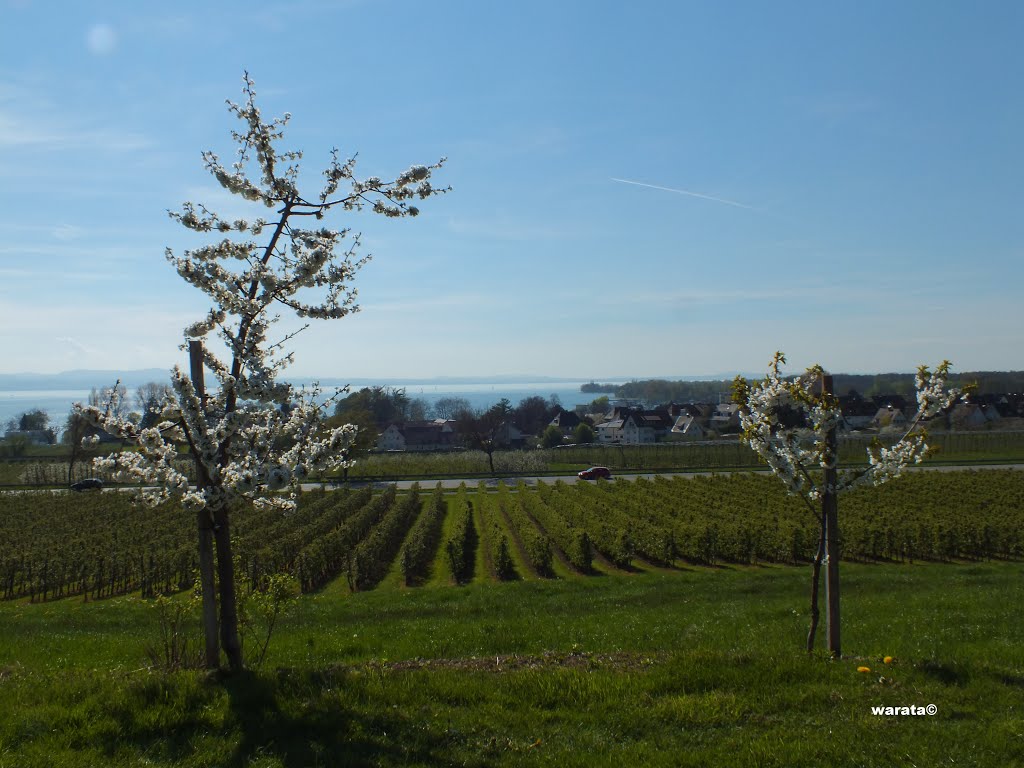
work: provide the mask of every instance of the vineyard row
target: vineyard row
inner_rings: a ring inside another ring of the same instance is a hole
[[[254,590],[272,573],[292,573],[306,593],[343,577],[353,591],[376,588],[393,568],[407,587],[437,582],[437,573],[449,574],[456,584],[481,577],[502,580],[630,568],[640,565],[806,563],[816,554],[817,520],[800,500],[786,495],[777,481],[760,473],[701,477],[569,484],[499,485],[497,494],[464,489],[446,498],[439,489],[429,492],[316,491],[304,494],[294,513],[238,507],[233,512],[235,543],[241,569],[240,583]],[[0,495],[0,595],[4,599],[46,600],[72,596],[94,599],[138,591],[147,596],[189,588],[196,568],[195,516],[170,503],[154,510],[136,508],[123,494]],[[844,559],[875,562],[910,562],[915,560],[1016,559],[1024,558],[1024,475],[1013,470],[918,473],[880,488],[861,489],[841,498],[841,545]]]

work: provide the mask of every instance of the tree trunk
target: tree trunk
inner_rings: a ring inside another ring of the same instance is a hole
[[[823,506],[825,506],[826,568],[825,588],[827,609],[826,621],[828,640],[828,650],[836,657],[841,656],[840,629],[839,535],[838,530],[836,497],[830,493],[831,498],[823,495]]]
[[[216,669],[220,663],[218,631],[217,606],[215,584],[215,569],[211,512],[207,509],[198,511],[197,518],[199,553],[200,581],[202,597],[202,619],[205,643],[205,664],[208,669]]]
[[[820,615],[819,602],[820,572],[825,553],[826,542],[825,535],[825,522],[822,518],[820,525],[819,546],[812,567],[812,578],[810,608],[811,619],[806,646],[808,654],[813,652]]]
[[[825,587],[827,610],[826,618],[828,650],[835,657],[841,657],[840,626],[839,540],[837,492],[837,442],[835,429],[831,428],[826,435],[824,462],[825,466],[822,494],[822,514],[824,525],[826,573]],[[824,375],[822,382],[823,395],[832,396],[832,376]]]
[[[217,669],[220,663],[213,540],[214,514],[212,510],[204,509],[198,512],[197,517],[200,576],[202,599],[202,617],[205,645],[205,664],[208,669]],[[200,341],[189,341],[190,363],[190,375],[198,396],[205,410],[205,394],[202,347]],[[204,478],[206,474],[201,464],[200,457],[195,455],[196,490],[200,491],[205,487]]]
[[[217,556],[217,572],[219,579],[220,619],[220,641],[228,660],[229,669],[234,673],[243,670],[243,658],[239,634],[234,567],[227,507],[222,506],[214,511],[214,534]]]

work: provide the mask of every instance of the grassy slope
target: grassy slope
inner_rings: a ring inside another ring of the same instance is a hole
[[[82,605],[79,601],[0,607],[0,766],[87,765],[630,765],[1008,765],[1024,761],[1024,648],[1021,643],[1024,564],[844,566],[844,660],[830,661],[801,653],[807,568],[720,569],[372,592],[343,597],[331,591],[302,599],[275,640],[263,671],[221,684],[194,673],[157,674],[144,671],[143,645],[156,636],[152,611],[142,600],[127,598]],[[928,705],[938,706],[936,717],[881,718],[870,715],[870,705]]]

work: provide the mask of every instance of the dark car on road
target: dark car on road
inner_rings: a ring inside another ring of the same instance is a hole
[[[70,487],[72,491],[81,491],[93,489],[101,490],[103,486],[103,480],[99,478],[87,478],[73,483]]]
[[[597,466],[589,468],[578,473],[578,478],[586,480],[601,478],[607,479],[611,477],[611,472],[609,468]]]

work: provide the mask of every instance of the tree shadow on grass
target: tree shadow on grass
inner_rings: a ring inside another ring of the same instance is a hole
[[[176,686],[173,677],[158,684],[156,695],[144,685],[130,698],[119,703],[114,714],[120,726],[110,732],[105,749],[111,755],[135,750],[148,756],[163,756],[175,762],[208,755],[215,764],[230,768],[241,768],[261,759],[270,759],[288,768],[344,766],[413,765],[453,765],[451,737],[414,722],[408,715],[379,702],[357,707],[366,698],[362,683],[351,679],[349,672],[316,673],[280,671],[276,674],[247,672],[193,686]]]
[[[1024,675],[1011,672],[1002,672],[995,675],[996,679],[1003,684],[1008,686],[1015,687],[1024,688]]]
[[[968,683],[969,675],[966,669],[955,663],[945,663],[934,660],[927,660],[919,665],[918,669],[927,676],[945,685],[963,687]]]

